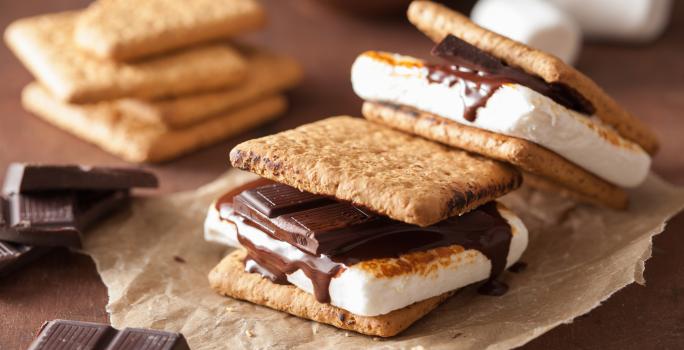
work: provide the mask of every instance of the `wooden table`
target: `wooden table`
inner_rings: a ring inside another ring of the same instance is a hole
[[[271,133],[331,115],[346,114],[359,115],[361,101],[353,94],[349,81],[349,68],[356,55],[366,49],[378,49],[425,56],[432,44],[400,15],[393,19],[374,19],[348,16],[311,0],[285,1],[266,1],[271,20],[269,28],[261,33],[250,35],[248,39],[296,56],[306,66],[306,77],[302,85],[291,93],[291,109],[281,120],[170,163],[148,167],[160,176],[163,193],[195,188],[213,179],[228,168],[227,153],[232,146],[244,140]],[[684,246],[684,214],[671,221],[666,231],[655,239],[652,259],[648,261],[646,275],[648,286],[631,285],[617,293],[600,307],[570,324],[558,327],[528,344],[525,349],[649,349],[684,348],[684,255],[679,252]],[[672,182],[684,185],[684,120],[681,116],[684,110],[684,3],[677,2],[673,22],[665,36],[650,46],[620,46],[612,44],[587,44],[577,65],[635,114],[647,121],[661,137],[663,147],[655,159],[654,170]],[[23,270],[0,280],[0,349],[21,349],[26,347],[43,321],[58,318],[107,322],[105,289],[89,257],[59,249]],[[21,109],[20,89],[31,80],[31,76],[4,46],[0,48],[0,170],[13,161],[70,162],[93,164],[124,165],[121,161],[41,121]],[[83,7],[86,0],[1,0],[0,5],[0,25],[3,29],[14,19],[36,14]]]

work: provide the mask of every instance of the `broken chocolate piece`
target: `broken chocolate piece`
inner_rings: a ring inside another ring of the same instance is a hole
[[[128,328],[119,331],[108,325],[95,323],[65,320],[53,320],[43,324],[39,334],[30,346],[29,350],[75,349],[90,350],[123,350],[127,349],[166,350],[189,350],[189,346],[182,334],[148,329]]]
[[[334,203],[331,199],[299,190],[293,187],[287,186],[280,184],[274,184],[245,191],[241,194],[241,198],[262,214],[270,218],[276,217],[292,211],[293,209],[300,210],[310,208],[325,202],[330,203]]]
[[[72,165],[41,165],[35,164],[13,163],[7,169],[3,191],[5,195],[13,193],[24,193],[44,191],[71,190],[113,190],[128,189],[136,187],[149,188],[154,188],[158,186],[158,181],[154,174],[140,169],[124,168],[95,167]]]
[[[0,239],[12,242],[32,245],[77,247],[81,247],[81,233],[106,214],[119,207],[129,198],[127,191],[83,191],[77,192],[70,191],[33,194],[10,194],[8,200],[7,213],[7,224],[0,228]]]

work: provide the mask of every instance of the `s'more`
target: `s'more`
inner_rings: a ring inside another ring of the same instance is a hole
[[[495,199],[521,186],[521,173],[507,164],[452,148],[362,119],[340,115],[273,135],[244,142],[230,151],[230,161],[234,167],[258,174],[261,178],[225,193],[210,206],[205,222],[205,239],[237,248],[222,260],[209,274],[210,284],[218,293],[344,329],[375,336],[386,337],[396,335],[443,303],[460,288],[483,281],[478,289],[482,294],[501,295],[508,287],[499,279],[505,270],[520,258],[527,246],[528,232],[521,219]]]
[[[355,93],[365,100],[362,112],[367,119],[448,145],[510,163],[525,173],[525,182],[543,188],[556,190],[582,200],[619,209],[627,208],[628,202],[626,189],[639,186],[648,175],[652,156],[658,148],[657,138],[649,128],[625,110],[589,78],[556,57],[480,27],[464,16],[442,5],[427,1],[413,1],[408,10],[408,18],[414,25],[437,43],[432,52],[437,63],[393,53],[374,51],[363,52],[352,65],[351,78]]]

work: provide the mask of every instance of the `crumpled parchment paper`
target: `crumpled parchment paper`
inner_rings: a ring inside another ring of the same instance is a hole
[[[468,287],[397,337],[386,339],[371,338],[295,317],[263,307],[217,295],[210,289],[206,275],[226,253],[226,248],[205,242],[202,236],[203,221],[209,204],[226,190],[253,179],[253,175],[233,170],[215,181],[195,191],[134,200],[131,208],[109,219],[87,237],[83,250],[94,259],[109,296],[108,312],[115,327],[146,327],[183,332],[193,349],[284,348],[351,348],[504,349],[521,345],[551,329],[589,311],[623,287],[633,282],[643,283],[644,262],[651,256],[651,238],[664,230],[665,222],[684,207],[684,188],[676,188],[651,174],[644,185],[632,192],[630,211],[622,212],[576,204],[570,201],[524,188],[505,197],[503,201],[523,218],[530,231],[530,244],[522,259],[529,267],[522,273],[505,273],[503,279],[512,288],[502,298],[478,295],[473,287]]]

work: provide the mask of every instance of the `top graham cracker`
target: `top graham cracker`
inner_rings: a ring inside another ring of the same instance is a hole
[[[499,197],[521,185],[521,176],[518,171],[502,163],[454,149],[364,120],[347,116],[338,116],[302,126],[295,129],[238,144],[230,153],[230,159],[233,166],[311,193],[330,196],[364,207],[393,219],[422,226],[429,226],[452,216],[462,214]]]

